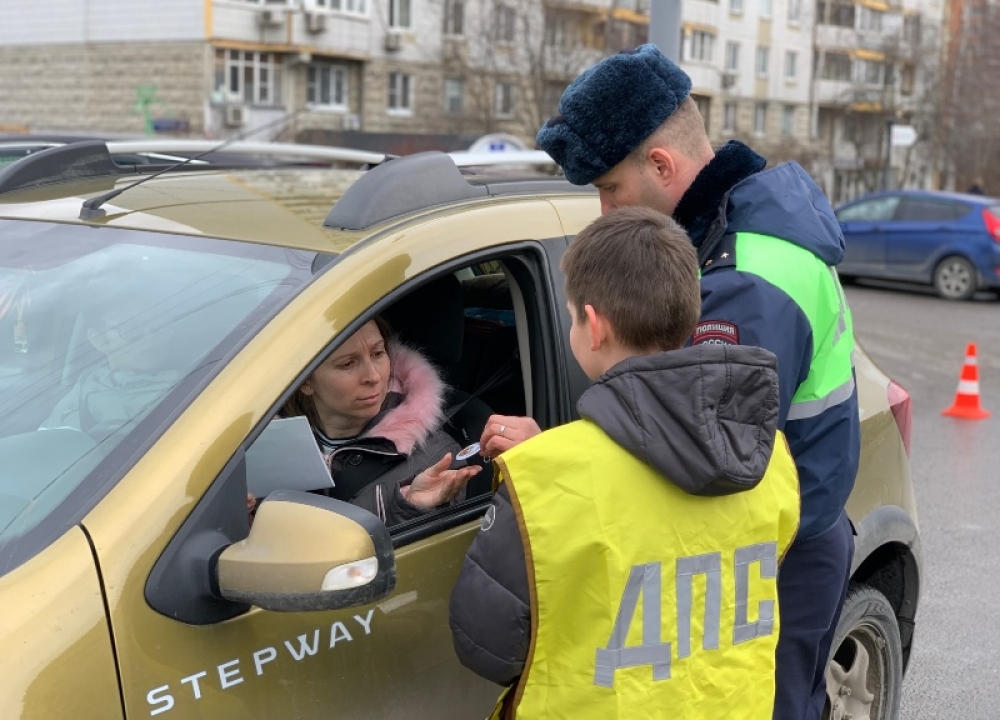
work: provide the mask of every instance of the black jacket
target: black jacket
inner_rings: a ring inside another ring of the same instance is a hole
[[[600,426],[610,438],[687,492],[704,495],[738,492],[755,486],[764,476],[775,438],[779,401],[775,356],[768,351],[754,347],[706,345],[625,360],[611,369],[583,394],[578,403],[579,414]],[[501,484],[466,557],[451,598],[449,618],[456,652],[462,664],[485,678],[502,685],[509,685],[522,673],[531,636],[528,576],[520,530],[505,482]]]

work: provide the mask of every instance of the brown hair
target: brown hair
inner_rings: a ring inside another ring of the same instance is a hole
[[[279,413],[279,417],[305,416],[313,429],[320,427],[318,412],[315,405],[314,397],[303,393],[300,385],[282,407]],[[369,321],[374,321],[385,343],[390,360],[390,375],[392,370],[393,350],[395,346],[396,339],[388,322],[381,316],[376,316]],[[367,322],[359,326],[359,331]]]
[[[695,159],[712,150],[703,119],[694,100],[689,96],[665,121],[630,154],[633,161],[643,163],[649,150],[655,147],[673,148],[688,158]]]
[[[692,333],[700,315],[700,293],[696,252],[685,231],[671,218],[646,207],[628,207],[611,212],[595,220],[576,236],[561,261],[567,298],[575,307],[579,322],[583,320],[583,307],[588,304],[608,318],[616,338],[624,347],[637,351],[664,351],[680,348]]]

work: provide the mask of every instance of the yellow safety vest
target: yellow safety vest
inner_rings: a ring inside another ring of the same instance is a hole
[[[755,489],[718,498],[688,495],[610,439],[595,423],[582,420],[549,431],[504,453],[497,461],[518,518],[527,561],[531,612],[531,639],[525,669],[516,688],[504,693],[493,718],[558,719],[770,720],[773,706],[775,654],[779,625],[776,579],[777,565],[796,534],[799,518],[798,476],[783,435],[778,433],[766,475]]]

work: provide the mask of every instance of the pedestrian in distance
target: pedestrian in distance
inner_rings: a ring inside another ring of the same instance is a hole
[[[556,115],[537,132],[538,145],[556,160],[572,184],[597,186],[603,212],[641,204],[673,217],[688,233],[697,254],[701,277],[701,317],[689,341],[692,345],[715,344],[763,347],[777,355],[780,399],[778,426],[787,437],[799,473],[802,509],[800,530],[783,563],[779,581],[782,622],[777,654],[776,720],[817,720],[825,702],[825,671],[849,581],[854,542],[852,526],[843,508],[855,482],[860,452],[860,424],[852,358],[854,340],[851,314],[834,268],[844,256],[844,238],[828,200],[813,179],[795,162],[764,169],[767,161],[743,143],[732,141],[715,150],[710,143],[698,107],[690,97],[691,79],[651,44],[611,56],[581,74],[564,92]],[[531,418],[491,418],[480,441],[487,454],[501,452],[539,430]]]
[[[593,383],[577,403],[581,420],[547,431],[515,446],[497,459],[501,484],[462,566],[449,606],[455,649],[463,665],[505,687],[493,718],[770,720],[774,701],[774,663],[778,626],[776,570],[799,525],[797,474],[787,444],[777,428],[779,405],[775,356],[762,348],[718,344],[684,347],[699,318],[700,302],[696,254],[684,232],[672,219],[647,208],[627,208],[598,218],[574,239],[563,259],[572,354]]]

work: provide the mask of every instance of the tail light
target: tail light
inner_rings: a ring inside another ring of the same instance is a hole
[[[912,420],[912,413],[910,397],[906,390],[894,381],[890,381],[887,392],[890,408],[901,435],[906,453],[910,454]]]
[[[990,234],[995,242],[1000,243],[1000,206],[996,206],[986,209],[984,209],[982,213],[987,230]]]

